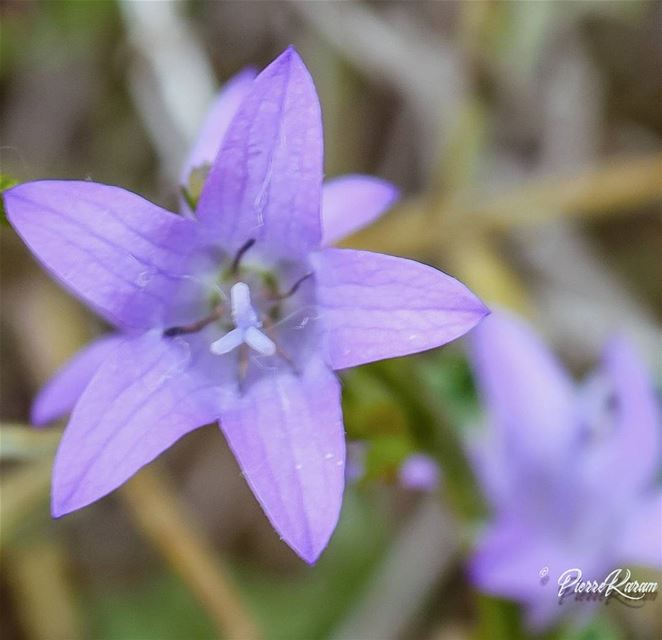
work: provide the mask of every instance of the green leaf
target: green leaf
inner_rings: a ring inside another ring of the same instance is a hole
[[[387,550],[390,534],[385,511],[362,492],[351,489],[346,493],[341,520],[328,548],[314,567],[300,567],[298,571],[278,572],[270,571],[263,565],[244,563],[237,567],[236,578],[246,598],[265,632],[265,640],[290,640],[294,639],[321,640],[330,636],[333,630],[349,613],[368,585],[375,569]]]
[[[479,621],[475,636],[475,640],[523,640],[524,636],[519,608],[515,603],[483,594],[476,594],[476,607]]]
[[[168,572],[150,576],[143,581],[133,583],[129,589],[111,588],[93,590],[86,598],[85,610],[91,631],[91,637],[107,640],[125,640],[129,638],[144,640],[209,640],[215,637],[214,628],[206,613],[178,577]]]
[[[406,458],[415,451],[410,439],[402,435],[378,436],[371,440],[365,456],[366,477],[374,479],[379,478],[394,478],[399,468]]]
[[[560,630],[556,638],[558,640],[623,640],[624,635],[613,623],[607,616],[604,607],[598,610],[598,614],[581,626],[570,625],[566,628]]]
[[[371,375],[383,385],[393,401],[401,407],[406,418],[410,436],[416,450],[426,452],[437,460],[441,467],[444,478],[444,489],[445,495],[457,513],[470,520],[483,517],[485,506],[460,436],[460,429],[454,424],[454,420],[443,404],[444,399],[433,394],[427,385],[421,371],[421,364],[426,360],[426,356],[418,356],[384,361],[365,366],[363,370]]]

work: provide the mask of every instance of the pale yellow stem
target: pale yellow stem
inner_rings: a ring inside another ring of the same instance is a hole
[[[217,554],[200,529],[196,526],[175,495],[170,491],[163,478],[151,467],[140,472],[121,491],[121,495],[140,530],[164,556],[168,562],[192,591],[218,628],[219,633],[232,640],[253,640],[259,638],[261,634]]]
[[[630,210],[639,206],[657,202],[662,203],[662,153],[616,161],[597,168],[588,170],[575,176],[542,179],[530,182],[516,191],[481,203],[471,208],[471,215],[476,217],[481,226],[501,229],[523,224],[534,224],[561,216],[578,217],[595,217]]]
[[[453,273],[475,293],[489,306],[494,304],[514,310],[523,315],[531,316],[533,312],[526,289],[519,276],[497,252],[489,241],[479,235],[465,239],[458,246],[449,246],[447,258],[452,265]]]
[[[51,459],[26,464],[15,470],[3,475],[2,490],[0,505],[0,521],[2,528],[2,534],[0,541],[2,548],[9,542],[19,525],[39,507],[45,508],[49,491],[51,475]]]
[[[62,430],[56,428],[36,429],[24,424],[12,423],[1,423],[0,428],[0,459],[25,460],[32,460],[41,458],[54,452],[62,435]]]
[[[657,153],[641,157],[619,160],[572,176],[556,178],[542,178],[500,195],[480,198],[473,196],[474,202],[453,200],[439,207],[437,197],[419,197],[405,202],[392,213],[374,225],[354,235],[342,244],[402,255],[413,255],[433,251],[437,253],[441,246],[451,238],[455,244],[457,238],[448,230],[462,227],[467,234],[506,229],[525,224],[534,224],[560,218],[587,218],[631,211],[637,207],[662,201],[662,154]],[[437,221],[431,225],[431,218]]]

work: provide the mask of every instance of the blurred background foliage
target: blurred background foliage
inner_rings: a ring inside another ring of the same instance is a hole
[[[165,206],[176,207],[178,168],[211,96],[220,84],[245,65],[264,66],[291,42],[297,46],[315,78],[324,111],[327,175],[363,171],[385,177],[403,188],[403,201],[383,220],[350,240],[349,245],[408,256],[437,266],[464,280],[489,303],[511,308],[530,317],[578,373],[583,372],[611,331],[627,331],[660,374],[662,142],[662,3],[642,1],[306,2],[3,0],[0,46],[1,172],[16,179],[81,178],[125,186]],[[473,592],[463,572],[463,561],[485,510],[461,445],[481,419],[462,345],[360,368],[343,377],[347,436],[364,444],[365,476],[348,488],[339,528],[319,563],[309,569],[280,542],[255,502],[217,429],[208,426],[190,435],[119,492],[63,520],[51,521],[48,511],[49,472],[59,430],[29,431],[25,425],[33,393],[79,346],[102,330],[101,323],[49,281],[8,226],[0,230],[2,297],[0,323],[2,523],[0,597],[3,640],[169,640],[254,637],[294,640],[416,638],[435,640],[530,637],[521,627],[516,606]],[[659,601],[640,609],[601,607],[593,619],[561,626],[545,637],[575,640],[660,637]],[[420,495],[397,486],[397,466],[413,451],[426,451],[442,465],[443,483],[438,495]]]

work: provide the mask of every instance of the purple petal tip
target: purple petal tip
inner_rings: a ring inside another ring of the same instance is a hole
[[[317,562],[321,554],[325,547],[318,550],[311,549],[304,551],[295,550],[297,554],[302,559],[310,566],[314,566]]]
[[[273,60],[271,64],[267,67],[290,63],[293,61],[299,61],[303,66],[303,61],[300,55],[294,45],[289,45],[278,57]]]
[[[55,420],[50,417],[44,414],[41,408],[37,405],[33,405],[33,406],[30,412],[30,426],[38,429],[49,426]]]
[[[76,510],[78,507],[69,508],[65,504],[61,504],[56,498],[54,493],[51,498],[51,515],[54,519],[58,519]]]

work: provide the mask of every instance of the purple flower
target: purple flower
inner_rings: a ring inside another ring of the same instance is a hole
[[[567,610],[567,603],[559,607],[557,579],[565,570],[580,568],[585,579],[603,580],[611,570],[630,564],[662,567],[660,540],[662,517],[662,493],[655,482],[660,460],[659,414],[656,399],[644,368],[625,339],[615,339],[606,347],[600,368],[578,387],[534,334],[516,319],[497,312],[472,332],[471,355],[480,390],[486,403],[491,429],[476,453],[476,468],[494,516],[480,539],[471,564],[471,577],[482,590],[523,603],[531,627],[546,627]]]
[[[399,481],[402,486],[408,489],[419,491],[427,492],[436,490],[439,486],[441,477],[439,467],[435,460],[429,456],[421,453],[416,453],[408,456],[401,465],[399,471]]]
[[[208,161],[212,161],[193,214],[173,215],[126,190],[89,182],[45,181],[22,184],[4,193],[9,220],[32,251],[51,273],[118,330],[77,355],[36,400],[34,422],[45,422],[74,407],[54,464],[52,510],[55,517],[81,508],[111,492],[186,433],[218,420],[248,482],[275,529],[302,558],[313,563],[327,543],[339,516],[344,483],[345,443],[336,370],[439,346],[465,333],[487,313],[484,306],[463,285],[447,275],[416,262],[368,252],[327,248],[327,244],[375,219],[393,200],[397,192],[385,182],[361,176],[347,176],[322,186],[322,130],[320,108],[311,77],[296,52],[290,48],[254,79],[249,72],[235,79],[218,100],[182,176],[197,172]]]

